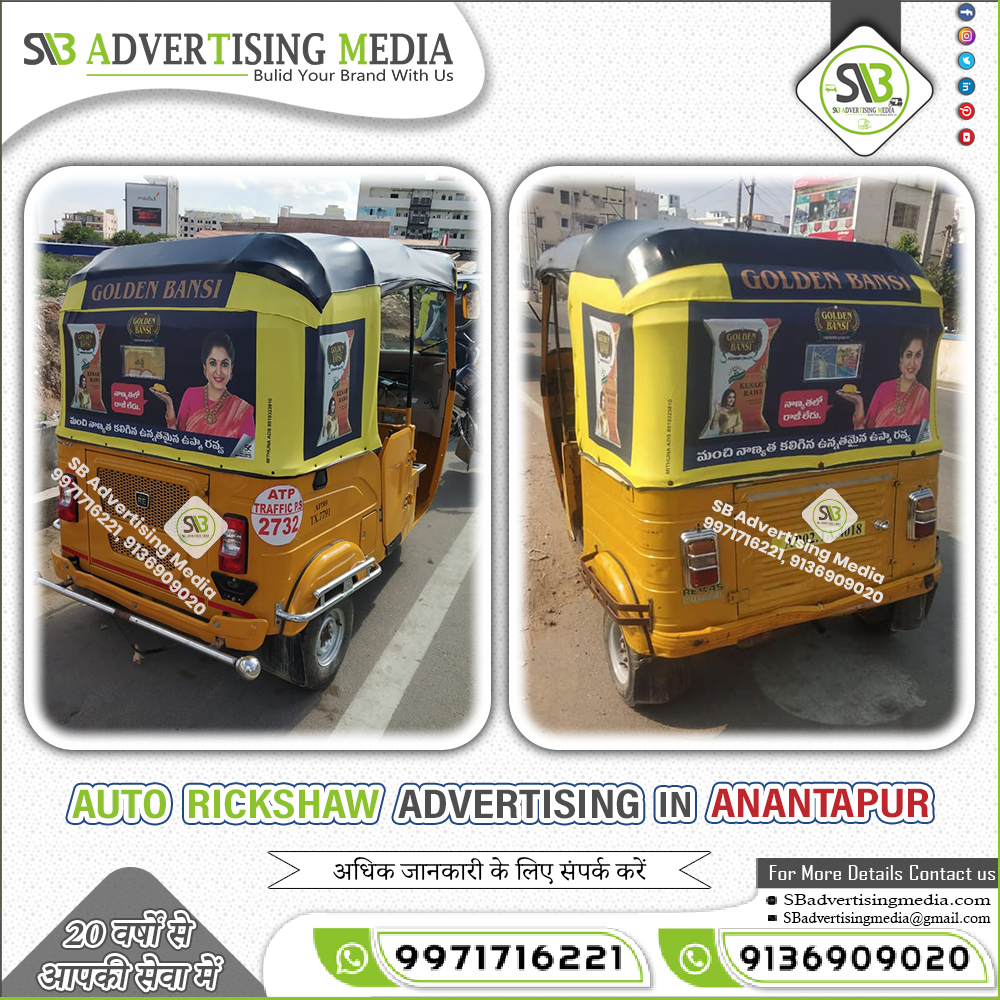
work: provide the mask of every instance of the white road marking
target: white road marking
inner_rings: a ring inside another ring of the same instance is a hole
[[[384,733],[389,724],[470,568],[476,551],[477,520],[474,516],[469,519],[444,556],[397,631],[335,727],[334,734],[360,732],[368,736],[378,736]]]
[[[939,381],[937,384],[937,390],[942,391],[951,392],[960,394],[964,392],[964,390],[956,385],[952,384],[947,385]]]

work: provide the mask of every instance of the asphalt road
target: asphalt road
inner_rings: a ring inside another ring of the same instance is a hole
[[[973,457],[961,455],[957,423],[961,392],[957,386],[939,386],[938,419],[944,446],[939,477],[940,551],[944,568],[932,612],[921,628],[910,632],[876,633],[850,616],[784,629],[759,646],[718,650],[696,657],[698,668],[692,688],[673,704],[630,709],[615,695],[608,673],[603,634],[603,613],[574,569],[579,552],[566,536],[564,517],[547,447],[538,392],[540,336],[538,322],[526,311],[522,327],[513,331],[523,363],[520,372],[512,367],[511,380],[520,379],[527,435],[523,450],[512,442],[512,459],[527,478],[526,544],[528,593],[526,707],[537,727],[556,733],[583,732],[717,736],[724,745],[727,735],[781,731],[804,733],[840,728],[924,731],[940,726],[952,712],[955,699],[956,639],[956,590],[954,568],[962,556],[957,513],[958,464]]]
[[[249,684],[227,665],[39,588],[42,635],[45,706],[54,725],[72,730],[291,731],[320,736],[342,731],[444,733],[459,727],[471,710],[474,683],[473,620],[477,528],[472,517],[478,471],[474,458],[471,472],[449,452],[434,504],[395,555],[385,561],[381,577],[355,595],[354,633],[344,661],[332,684],[323,692],[305,691],[264,672]],[[47,553],[58,544],[58,532],[50,527],[39,532],[36,557],[44,575],[53,579]],[[151,652],[134,664],[132,641]]]

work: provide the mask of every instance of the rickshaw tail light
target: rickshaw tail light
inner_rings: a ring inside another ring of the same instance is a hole
[[[909,540],[916,540],[934,535],[936,531],[937,511],[935,498],[933,492],[927,488],[920,488],[910,493],[908,497],[907,536]]]
[[[228,514],[223,516],[228,526],[221,539],[219,551],[219,571],[230,574],[243,574],[247,572],[248,528],[247,518],[240,516]]]
[[[57,508],[58,514],[58,518],[63,521],[74,522],[78,522],[78,505],[73,486],[60,486],[59,498]]]
[[[690,588],[703,588],[717,585],[720,581],[720,575],[717,536],[714,531],[705,529],[683,532],[680,536],[685,584]]]

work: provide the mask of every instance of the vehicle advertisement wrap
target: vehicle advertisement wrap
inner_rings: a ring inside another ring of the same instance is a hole
[[[585,344],[583,353],[586,378],[588,434],[596,444],[609,450],[627,464],[631,461],[633,432],[635,352],[631,319],[628,315],[608,313],[584,303],[582,310]]]
[[[896,449],[896,454],[908,456],[915,445],[938,446],[934,427],[932,372],[941,329],[940,316],[934,308],[862,303],[780,303],[752,306],[745,303],[692,303],[688,340],[685,469],[694,470],[746,461],[782,460],[786,455],[813,456],[856,454],[869,449]]]
[[[256,435],[256,317],[254,313],[183,311],[157,308],[92,310],[66,313],[63,318],[63,349],[68,374],[63,422],[68,435],[87,434],[143,445],[155,445],[214,458],[254,460]]]

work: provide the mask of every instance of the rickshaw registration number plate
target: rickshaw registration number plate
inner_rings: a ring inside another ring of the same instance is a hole
[[[808,544],[825,544],[814,531],[804,531],[791,536],[795,541],[789,541],[787,537],[780,537],[770,543],[781,549],[788,549],[800,546],[795,543]],[[842,540],[866,535],[866,522],[860,519],[835,539],[832,545]]]

